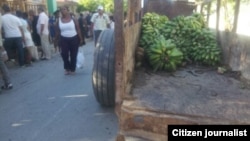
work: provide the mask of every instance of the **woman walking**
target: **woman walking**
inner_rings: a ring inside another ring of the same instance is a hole
[[[84,45],[85,43],[84,39],[81,35],[79,25],[76,19],[71,17],[69,10],[67,6],[64,6],[60,8],[61,16],[58,21],[56,25],[56,36],[55,43],[58,43],[61,48],[61,55],[64,63],[65,75],[72,74],[74,74],[75,73],[77,57],[78,50],[79,46]]]

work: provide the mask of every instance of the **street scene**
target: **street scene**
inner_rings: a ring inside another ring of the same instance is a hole
[[[83,47],[86,62],[84,68],[80,69],[76,69],[75,75],[64,75],[63,63],[60,54],[53,54],[51,60],[43,60],[35,62],[31,66],[22,68],[18,66],[10,64],[9,72],[13,83],[13,89],[9,90],[3,90],[0,95],[0,140],[3,141],[102,141],[114,141],[116,136],[118,127],[117,118],[114,112],[113,108],[102,108],[96,101],[93,93],[91,80],[92,72],[94,44],[93,40],[89,40]]]

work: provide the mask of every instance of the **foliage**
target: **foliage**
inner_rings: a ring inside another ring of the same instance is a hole
[[[100,5],[104,6],[105,12],[110,13],[114,13],[114,0],[79,0],[79,4],[77,8],[77,12],[79,13],[83,11],[89,11],[94,12],[96,11],[98,6]],[[124,7],[124,11],[127,11],[127,8],[128,0],[123,0]]]
[[[99,5],[102,5],[104,7],[105,11],[109,13],[113,13],[114,11],[114,0],[79,0],[78,12],[85,11],[92,11],[92,12],[96,11],[96,10]]]
[[[222,19],[226,22],[224,22],[224,26],[226,31],[232,31],[233,27],[233,26],[235,11],[236,0],[221,0],[221,10],[223,10],[223,13],[220,14],[223,14],[224,19]],[[217,1],[215,0],[211,0],[211,6],[210,13],[205,13],[205,15],[207,14],[211,14],[209,15],[216,13],[217,5]],[[240,1],[241,5],[245,4],[249,4],[250,2],[250,0],[242,0]],[[205,5],[204,8],[203,12],[206,12],[206,9],[208,5]],[[196,0],[196,2],[201,2],[205,0],[203,0]]]

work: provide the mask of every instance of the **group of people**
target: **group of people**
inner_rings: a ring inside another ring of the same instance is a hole
[[[105,14],[102,6],[99,6],[96,13],[92,15],[88,15],[84,20],[81,14],[79,19],[72,15],[67,6],[63,6],[53,13],[53,15],[47,16],[44,7],[39,7],[38,9],[39,15],[36,15],[33,10],[27,11],[29,12],[16,11],[13,13],[8,5],[3,5],[0,14],[0,27],[2,27],[3,31],[1,31],[3,38],[0,35],[0,68],[2,75],[4,83],[1,89],[11,89],[13,86],[10,79],[9,73],[4,61],[1,56],[5,53],[7,53],[9,59],[16,59],[20,67],[30,64],[33,59],[32,53],[33,47],[38,47],[34,49],[41,49],[42,55],[39,59],[44,60],[51,60],[51,51],[50,44],[53,43],[56,50],[59,50],[63,61],[63,67],[65,71],[65,75],[75,74],[76,67],[78,48],[85,45],[85,39],[92,35],[87,33],[93,31],[93,35],[95,42],[95,46],[100,33],[104,30],[108,28],[113,28],[111,20],[112,18]]]
[[[57,20],[56,24],[56,28],[55,43],[57,43],[61,50],[61,54],[64,64],[65,73],[66,75],[75,73],[77,57],[78,50],[79,46],[85,45],[85,38],[89,38],[93,33],[95,47],[99,36],[102,31],[108,28],[114,28],[114,22],[113,17],[108,16],[104,11],[104,10],[103,6],[99,6],[98,5],[97,12],[92,15],[89,13],[84,17],[82,13],[80,13],[80,16],[77,21],[77,19],[74,14],[71,14],[68,7],[64,6],[60,8],[61,17]]]
[[[10,89],[14,86],[11,82],[7,66],[6,67],[5,61],[12,60],[17,61],[19,66],[23,67],[26,65],[31,65],[32,60],[34,60],[34,51],[36,54],[36,59],[39,59],[37,49],[35,45],[41,46],[44,58],[40,58],[43,60],[51,58],[50,54],[49,45],[47,39],[49,33],[46,27],[48,21],[45,13],[43,8],[41,7],[38,9],[39,13],[39,17],[35,18],[34,12],[31,10],[27,13],[18,10],[14,12],[11,9],[8,5],[3,5],[1,10],[0,23],[1,30],[0,43],[1,52],[0,56],[0,69],[4,83],[1,89]],[[8,60],[4,60],[3,58],[4,54],[8,56]],[[32,21],[30,22],[29,16],[32,17]],[[31,22],[32,28],[29,27]]]
[[[85,36],[85,38],[94,38],[95,43],[95,45],[99,36],[102,31],[108,28],[113,29],[114,29],[114,17],[111,15],[106,14],[104,11],[104,7],[100,5],[99,7],[98,5],[96,12],[94,13],[93,14],[87,11],[83,14],[84,13],[80,13],[80,18],[79,16],[78,21],[80,26],[80,30],[81,30],[83,34],[82,36]]]
[[[97,11],[97,12],[92,15],[90,20],[91,22],[91,28],[93,32],[95,46],[96,46],[100,33],[104,30],[108,28],[114,29],[114,21],[113,16],[107,16],[109,15],[105,13],[104,10],[103,6],[98,6]]]

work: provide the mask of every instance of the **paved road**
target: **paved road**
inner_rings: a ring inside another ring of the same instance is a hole
[[[86,65],[84,69],[77,69],[75,76],[65,76],[62,64],[63,62],[58,54],[53,56],[52,60],[35,62],[32,67],[19,68],[15,67],[10,67],[10,72],[14,86],[13,90],[3,91],[0,95],[0,141],[114,141],[118,127],[117,118],[112,108],[110,109],[102,108],[96,101],[92,90],[91,79],[91,74],[93,62],[93,43],[91,40],[84,48],[86,60]]]

